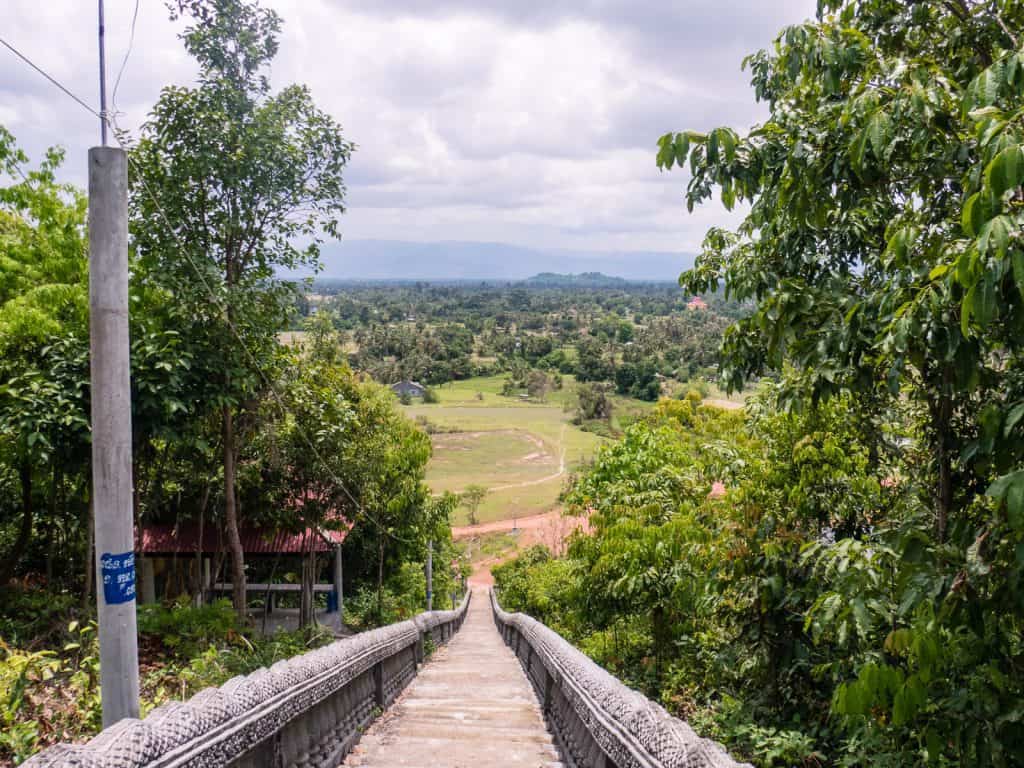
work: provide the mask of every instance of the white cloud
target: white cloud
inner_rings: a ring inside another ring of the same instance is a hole
[[[742,129],[762,116],[738,64],[743,54],[767,44],[783,24],[799,21],[813,11],[814,0],[666,3],[505,0],[381,0],[371,3],[324,0],[278,0],[266,3],[279,10],[285,21],[280,53],[272,72],[274,84],[309,83],[318,103],[338,119],[359,148],[348,171],[349,211],[343,226],[347,237],[437,240],[492,240],[541,247],[696,250],[708,226],[737,221],[715,204],[687,216],[682,201],[685,175],[659,173],[654,166],[654,140],[668,129],[729,123]],[[95,5],[74,0],[5,0],[3,35],[90,103],[96,103]],[[56,142],[68,147],[68,177],[82,184],[85,151],[98,137],[97,121],[5,51],[0,49],[0,119],[33,154]],[[122,126],[137,130],[164,84],[188,82],[195,71],[176,36],[182,25],[169,22],[162,1],[142,0],[134,47],[118,95]],[[107,0],[109,82],[112,86],[127,44],[133,0]]]

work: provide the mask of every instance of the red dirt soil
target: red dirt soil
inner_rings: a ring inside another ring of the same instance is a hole
[[[514,519],[508,519],[471,526],[459,526],[451,528],[453,539],[458,540],[491,533],[518,531],[518,546],[521,550],[539,543],[544,545],[557,554],[563,553],[565,540],[577,529],[588,530],[588,520],[584,517],[564,516],[559,509]],[[505,556],[485,559],[474,564],[474,570],[468,580],[469,584],[476,586],[491,586],[494,582],[491,568],[514,556],[513,552]]]

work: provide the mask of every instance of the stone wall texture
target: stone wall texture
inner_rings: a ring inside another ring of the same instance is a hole
[[[365,728],[411,681],[422,658],[427,637],[435,646],[449,639],[463,622],[470,598],[468,592],[457,610],[423,613],[413,619],[362,633],[230,680],[218,688],[204,689],[187,701],[166,703],[142,719],[124,719],[82,745],[59,744],[25,761],[24,768],[55,768],[59,766],[80,766],[84,768],[124,768],[193,766],[197,768],[231,766],[299,766],[303,768],[333,768],[339,764]]]
[[[555,632],[528,615],[503,611],[493,590],[491,600],[495,622],[505,641],[516,653],[540,700],[547,722],[567,766],[574,768],[737,768],[748,765],[735,761],[721,744],[697,735],[688,724],[670,715],[665,709],[619,681]]]

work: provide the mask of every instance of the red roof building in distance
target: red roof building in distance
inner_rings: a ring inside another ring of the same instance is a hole
[[[707,303],[699,296],[694,296],[687,304],[687,308],[690,310],[706,310],[708,307]]]

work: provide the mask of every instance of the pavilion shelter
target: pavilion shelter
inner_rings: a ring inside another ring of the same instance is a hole
[[[233,586],[230,582],[230,558],[226,533],[221,527],[209,525],[202,527],[190,522],[178,524],[151,524],[143,526],[138,549],[140,557],[140,602],[146,604],[190,594],[197,605],[205,603],[218,594],[231,594]],[[255,526],[242,526],[239,532],[248,572],[256,576],[246,583],[247,600],[263,597],[265,609],[272,612],[283,596],[299,593],[305,585],[280,578],[287,573],[301,572],[304,559],[313,556],[333,559],[330,583],[311,583],[313,593],[327,593],[328,612],[340,612],[343,604],[342,563],[342,545],[348,531],[321,527],[308,527],[295,533]]]

